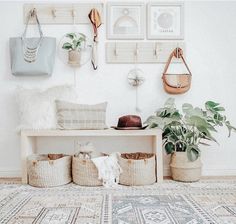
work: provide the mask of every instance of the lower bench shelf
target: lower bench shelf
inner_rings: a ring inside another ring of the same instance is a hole
[[[21,161],[22,179],[22,183],[26,184],[28,183],[27,164],[27,157],[32,154],[37,153],[37,146],[36,141],[37,137],[83,137],[123,137],[151,137],[152,141],[152,152],[157,155],[156,167],[157,179],[158,183],[163,181],[163,169],[162,146],[162,131],[159,129],[135,130],[118,130],[108,129],[106,130],[37,130],[39,131],[33,130],[25,130],[21,132]]]

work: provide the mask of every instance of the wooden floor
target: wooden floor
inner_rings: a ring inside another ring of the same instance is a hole
[[[20,184],[21,182],[21,178],[0,178],[0,184],[4,184],[2,183],[7,184],[12,184],[10,183],[15,184]]]
[[[213,179],[222,180],[230,180],[228,179],[236,180],[236,176],[203,176],[202,179],[205,180],[215,180]],[[0,178],[0,184],[21,184],[21,178]],[[164,177],[164,180],[169,180],[172,178],[170,177]]]

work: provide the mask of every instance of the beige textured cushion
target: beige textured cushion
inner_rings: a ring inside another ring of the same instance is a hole
[[[107,102],[94,105],[78,104],[64,101],[56,100],[57,116],[58,129],[93,129],[91,130],[99,129],[106,129],[107,127],[105,122],[106,120],[106,114]]]

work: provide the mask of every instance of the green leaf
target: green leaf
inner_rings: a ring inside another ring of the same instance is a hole
[[[187,148],[187,144],[186,143],[182,141],[179,141],[175,143],[176,151],[179,152],[185,152]]]
[[[169,154],[173,153],[175,151],[175,147],[174,143],[170,142],[167,142],[164,146],[166,153]]]
[[[69,43],[67,42],[63,44],[62,48],[67,50],[71,50],[72,49],[72,45]]]
[[[196,127],[207,127],[208,125],[208,123],[202,118],[198,116],[192,116],[187,119],[188,125]]]
[[[81,43],[81,42],[78,41],[76,44],[76,48],[80,47]]]
[[[174,98],[171,98],[167,99],[167,100],[164,105],[166,108],[175,108],[175,99]]]
[[[197,146],[189,146],[187,149],[187,156],[189,160],[193,162],[193,161],[197,160],[200,155],[200,151]]]
[[[213,108],[217,107],[217,106],[221,104],[217,103],[216,103],[212,101],[207,101],[205,104],[206,107]]]
[[[67,37],[73,40],[74,39],[76,38],[76,34],[74,33],[69,33],[65,35],[67,36],[65,37]]]
[[[211,145],[204,142],[199,142],[199,144],[206,146],[210,146]]]
[[[148,128],[152,129],[153,128],[157,128],[158,127],[155,123],[151,123],[153,124],[148,125]]]
[[[226,121],[225,124],[228,129],[229,133],[228,137],[232,136],[231,135],[232,130],[236,131],[236,128],[231,125],[229,121]]]
[[[192,110],[193,110],[193,106],[191,104],[185,103],[182,105],[182,109],[184,113],[186,113]]]
[[[205,127],[198,127],[198,129],[202,134],[202,138],[209,139],[207,140],[213,141],[217,143],[219,143],[217,141],[210,133]]]
[[[85,41],[85,37],[81,37],[77,40],[81,43]]]
[[[218,112],[223,111],[225,111],[225,108],[221,107],[215,107],[214,110]]]

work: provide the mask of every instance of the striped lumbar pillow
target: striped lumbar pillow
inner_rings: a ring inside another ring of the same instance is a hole
[[[90,129],[94,130],[97,129],[105,129],[107,128],[106,123],[106,114],[107,102],[94,105],[78,104],[64,101],[56,100],[57,116],[57,120],[58,128],[61,129]]]

